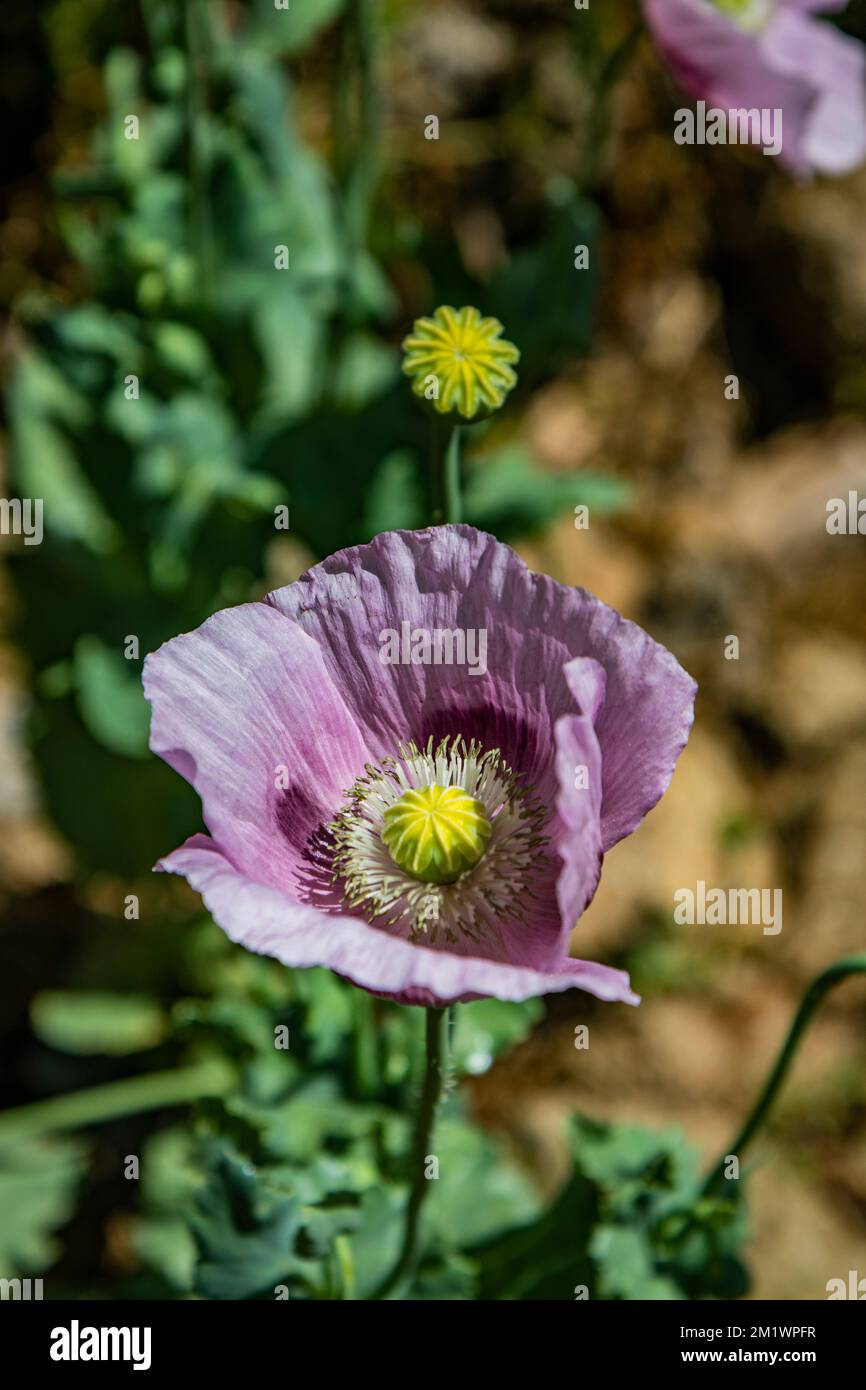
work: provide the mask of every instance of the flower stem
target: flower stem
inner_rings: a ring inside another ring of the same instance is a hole
[[[348,0],[341,32],[337,77],[334,86],[333,135],[335,172],[341,195],[338,204],[342,249],[338,300],[323,350],[322,375],[332,396],[335,392],[343,343],[357,309],[356,273],[367,246],[373,202],[380,170],[381,105],[378,75],[378,49],[379,19],[374,0]]]
[[[587,133],[578,180],[578,189],[583,193],[590,193],[597,181],[607,122],[609,100],[615,84],[637,46],[644,32],[643,22],[638,22],[635,26],[605,59],[597,79],[587,125]]]
[[[433,519],[435,524],[456,524],[462,519],[460,450],[460,426],[447,424],[434,417],[432,428]]]
[[[130,1114],[190,1103],[201,1098],[225,1095],[238,1083],[234,1068],[220,1058],[211,1057],[188,1066],[114,1082],[11,1109],[0,1115],[0,1144],[106,1122]]]
[[[437,1108],[442,1092],[447,1061],[448,1009],[428,1007],[426,1011],[426,1067],[413,1144],[411,1162],[412,1183],[406,1210],[403,1240],[399,1257],[394,1268],[373,1294],[372,1299],[387,1299],[406,1283],[414,1271],[418,1251],[419,1219],[430,1181],[425,1175],[425,1167],[429,1154]]]
[[[351,995],[354,1017],[353,1040],[353,1066],[354,1082],[360,1096],[366,1099],[376,1096],[380,1089],[380,1083],[377,1050],[377,1037],[372,997],[362,990],[353,990]]]
[[[346,194],[350,230],[356,251],[366,245],[372,199],[378,176],[381,115],[377,75],[377,16],[373,0],[352,0],[350,10],[356,34],[359,86],[359,125],[353,163]]]
[[[774,1066],[753,1108],[740,1132],[708,1175],[704,1187],[705,1194],[718,1187],[723,1178],[728,1155],[739,1156],[764,1123],[786,1076],[800,1042],[817,1008],[831,988],[853,974],[866,973],[866,953],[842,959],[821,973],[808,987],[791,1024],[788,1034]]]

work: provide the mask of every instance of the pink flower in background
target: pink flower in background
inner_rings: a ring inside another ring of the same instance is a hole
[[[231,939],[292,966],[326,966],[372,992],[423,1005],[490,995],[511,1001],[576,987],[608,1000],[637,1001],[624,971],[568,957],[569,935],[597,888],[603,853],[636,827],[663,794],[691,727],[696,685],[665,648],[589,594],[530,572],[510,548],[466,525],[393,533],[336,554],[267,599],[216,613],[196,631],[170,640],[145,662],[145,691],[153,707],[151,746],[199,791],[207,829],[168,856],[159,867],[185,876]]]
[[[813,15],[845,9],[846,0],[642,0],[645,16],[655,44],[686,92],[720,110],[762,109],[782,111],[781,161],[800,177],[815,172],[840,175],[856,167],[866,157],[866,48]]]

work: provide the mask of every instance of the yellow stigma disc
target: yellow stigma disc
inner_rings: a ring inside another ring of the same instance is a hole
[[[454,882],[459,876],[479,862],[490,840],[491,827],[481,802],[458,786],[444,787],[438,784],[432,784],[405,792],[384,814],[382,838],[394,862],[412,876],[424,882],[443,884]]]

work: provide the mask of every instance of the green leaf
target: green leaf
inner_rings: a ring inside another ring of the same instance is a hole
[[[43,991],[35,996],[30,1007],[31,1022],[37,1036],[47,1045],[70,1054],[123,1056],[155,1047],[167,1034],[167,1017],[156,1000],[140,995],[125,995],[96,991]]]
[[[200,1164],[197,1142],[187,1129],[178,1127],[156,1132],[146,1142],[141,1169],[141,1193],[143,1198],[157,1210],[171,1213],[185,1210],[206,1180]]]
[[[147,1266],[159,1272],[170,1285],[185,1292],[192,1290],[198,1251],[186,1218],[206,1180],[197,1142],[187,1129],[172,1128],[158,1132],[147,1140],[142,1154],[140,1192],[144,1214],[136,1216],[132,1230],[133,1249]]]
[[[296,53],[311,44],[323,28],[333,22],[343,9],[346,0],[280,0],[279,5],[273,0],[254,0],[251,40],[267,52],[288,55]]]
[[[403,1232],[406,1194],[400,1189],[383,1183],[365,1193],[360,1205],[360,1220],[357,1228],[350,1237],[353,1265],[357,1272],[357,1295],[362,1299],[369,1296],[392,1269],[398,1257]]]
[[[350,313],[354,319],[372,318],[378,321],[387,321],[393,318],[398,308],[398,301],[390,282],[381,266],[368,252],[360,248],[350,259],[348,269],[349,278],[348,299]]]
[[[740,1183],[725,1202],[702,1196],[696,1155],[678,1132],[652,1133],[633,1126],[607,1125],[577,1116],[568,1131],[574,1164],[571,1176],[551,1208],[530,1224],[517,1228],[469,1252],[480,1262],[480,1297],[572,1300],[576,1288],[585,1288],[593,1298],[664,1299],[741,1296],[749,1284],[739,1253],[745,1236]]]
[[[339,981],[330,971],[318,969],[298,971],[294,978],[294,994],[304,1008],[303,1036],[309,1040],[312,1061],[317,1064],[335,1059],[350,1036],[354,1021],[353,996],[357,991]]]
[[[84,1170],[86,1149],[77,1141],[53,1139],[19,1143],[0,1148],[0,1277],[29,1276],[40,1273],[55,1262],[58,1251],[52,1236],[74,1213],[76,1190]]]
[[[455,1010],[455,1022],[451,1038],[451,1062],[457,1071],[474,1075],[487,1071],[497,1057],[529,1036],[534,1026],[543,1014],[543,1005],[540,1000],[528,1000],[521,1003],[509,1003],[490,998],[469,1003]]]
[[[132,1231],[132,1246],[139,1259],[149,1268],[159,1273],[172,1288],[185,1293],[191,1292],[194,1286],[196,1262],[198,1253],[193,1234],[182,1217],[160,1217],[155,1215],[135,1221]]]
[[[358,410],[374,397],[381,394],[398,379],[399,356],[395,349],[382,343],[370,334],[356,332],[348,337],[344,344],[336,367],[334,387],[334,396],[340,407],[347,410]]]
[[[569,475],[545,473],[538,468],[531,454],[518,444],[510,444],[494,452],[475,456],[470,467],[466,491],[466,512],[472,524],[500,535],[513,535],[543,528],[559,514],[582,504],[601,515],[614,514],[628,505],[632,493],[627,484],[615,478],[597,474],[581,473]]]
[[[460,1115],[446,1112],[438,1122],[431,1151],[438,1160],[438,1178],[433,1180],[424,1218],[428,1233],[435,1233],[449,1253],[457,1249],[465,1250],[486,1241],[522,1222],[539,1216],[542,1206],[538,1193],[526,1175],[508,1160],[494,1141]]]
[[[601,217],[595,204],[576,195],[574,186],[567,180],[554,181],[549,191],[551,209],[548,225],[542,239],[519,253],[495,275],[487,293],[487,311],[502,319],[509,337],[521,347],[520,380],[525,384],[552,373],[573,356],[585,353],[590,348],[597,295]],[[589,247],[589,268],[575,269],[576,247]]]
[[[80,637],[75,645],[74,656],[78,706],[83,721],[94,738],[112,752],[130,758],[144,758],[148,757],[149,708],[143,694],[138,663],[126,660],[119,650],[112,650],[93,634]]]
[[[356,1104],[341,1096],[335,1077],[325,1074],[314,1074],[285,1101],[260,1107],[241,1097],[233,1097],[227,1104],[228,1113],[257,1128],[261,1144],[269,1155],[275,1158],[309,1162],[320,1152],[328,1139],[346,1140],[367,1134],[377,1113],[373,1108]]]
[[[213,375],[213,362],[206,340],[196,331],[185,324],[177,322],[162,322],[153,327],[154,348],[163,365],[177,376],[200,383]]]
[[[136,334],[136,320],[113,312],[97,302],[91,301],[56,315],[52,325],[56,340],[66,352],[83,357],[90,355],[110,358],[112,369],[122,365],[124,372],[138,372],[141,366],[142,350]]]
[[[296,1196],[269,1190],[254,1166],[213,1141],[208,1150],[209,1182],[198,1192],[190,1223],[199,1253],[195,1271],[195,1290],[206,1299],[245,1299],[259,1295],[272,1297],[275,1285],[286,1282],[290,1274],[305,1267],[297,1258],[293,1247],[301,1226],[301,1208]]]
[[[181,843],[201,825],[200,805],[194,791],[186,787],[166,764],[156,758],[132,759],[111,752],[85,726],[76,707],[67,700],[45,701],[39,711],[39,737],[34,750],[51,815],[63,835],[75,848],[79,870],[134,876],[149,868],[168,846]]]
[[[83,425],[90,410],[46,359],[31,350],[21,356],[10,392],[10,411],[15,485],[22,496],[44,499],[46,533],[60,538],[80,541],[99,554],[109,553],[117,544],[118,534],[96,491],[83,472],[65,432],[66,428]]]
[[[642,1299],[678,1299],[684,1296],[673,1281],[656,1277],[652,1244],[639,1228],[619,1225],[599,1225],[594,1232],[588,1250],[599,1266],[598,1296],[603,1298]]]
[[[660,1133],[647,1131],[637,1126],[601,1124],[585,1117],[574,1117],[571,1128],[572,1151],[581,1169],[602,1188],[621,1195],[636,1181],[657,1191],[684,1187],[697,1176],[693,1155],[679,1130]]]
[[[269,417],[294,419],[308,411],[321,390],[320,355],[324,346],[324,324],[307,302],[291,284],[278,282],[268,295],[261,298],[253,311],[253,322],[266,373],[263,394],[263,407]]]
[[[397,450],[390,453],[383,459],[378,471],[366,491],[364,515],[364,530],[370,538],[386,530],[418,528],[423,522],[423,501],[419,487],[414,457],[408,450]]]
[[[446,1261],[432,1266],[422,1267],[413,1282],[411,1296],[412,1301],[473,1301],[475,1297],[477,1271],[472,1261],[453,1255]]]
[[[470,1252],[478,1261],[480,1277],[478,1298],[496,1299],[572,1300],[576,1286],[594,1287],[596,1273],[587,1249],[598,1217],[598,1197],[593,1185],[576,1170],[551,1206],[534,1221],[499,1235]]]
[[[251,312],[283,284],[290,285],[322,316],[336,308],[338,285],[345,277],[334,192],[329,174],[321,160],[297,137],[291,89],[277,65],[247,51],[235,66],[236,94],[231,113],[236,123],[217,130],[219,175],[214,192],[214,219],[220,230],[220,248],[225,264],[217,289],[218,301],[228,310]],[[289,269],[274,274],[274,247],[283,245],[289,249]],[[298,351],[293,333],[286,346]]]

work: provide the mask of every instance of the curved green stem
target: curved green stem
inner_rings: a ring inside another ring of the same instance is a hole
[[[374,0],[352,0],[351,10],[356,36],[359,89],[358,104],[358,131],[353,160],[346,191],[347,211],[350,233],[356,250],[366,245],[371,206],[378,176],[381,115],[377,73],[377,19]]]
[[[587,134],[578,181],[579,192],[589,193],[596,183],[606,128],[609,99],[615,84],[637,46],[644,32],[644,27],[641,20],[611,52],[603,64],[596,83],[587,126]]]
[[[775,1100],[795,1055],[798,1046],[817,1008],[831,988],[853,974],[866,973],[866,953],[841,960],[821,973],[806,990],[774,1066],[752,1110],[738,1135],[718,1161],[706,1179],[703,1191],[708,1192],[715,1188],[723,1176],[728,1155],[739,1156],[764,1123]]]
[[[9,1110],[0,1116],[0,1144],[102,1123],[130,1114],[188,1104],[198,1099],[225,1095],[238,1083],[234,1067],[219,1058],[208,1058],[188,1066],[114,1082],[66,1095],[62,1095]]]
[[[420,1213],[431,1182],[425,1174],[437,1107],[442,1093],[447,1057],[448,1009],[428,1007],[426,1011],[426,1068],[411,1157],[412,1184],[407,1205],[401,1251],[394,1269],[372,1295],[372,1299],[386,1299],[399,1290],[412,1275],[417,1258]]]
[[[353,318],[354,276],[359,258],[366,251],[372,208],[380,170],[381,106],[377,66],[379,20],[374,0],[349,0],[342,27],[337,77],[334,87],[333,129],[335,170],[341,194],[338,209],[343,246],[339,279],[339,299],[326,338],[322,359],[322,378],[331,394],[336,391],[342,347]]]

